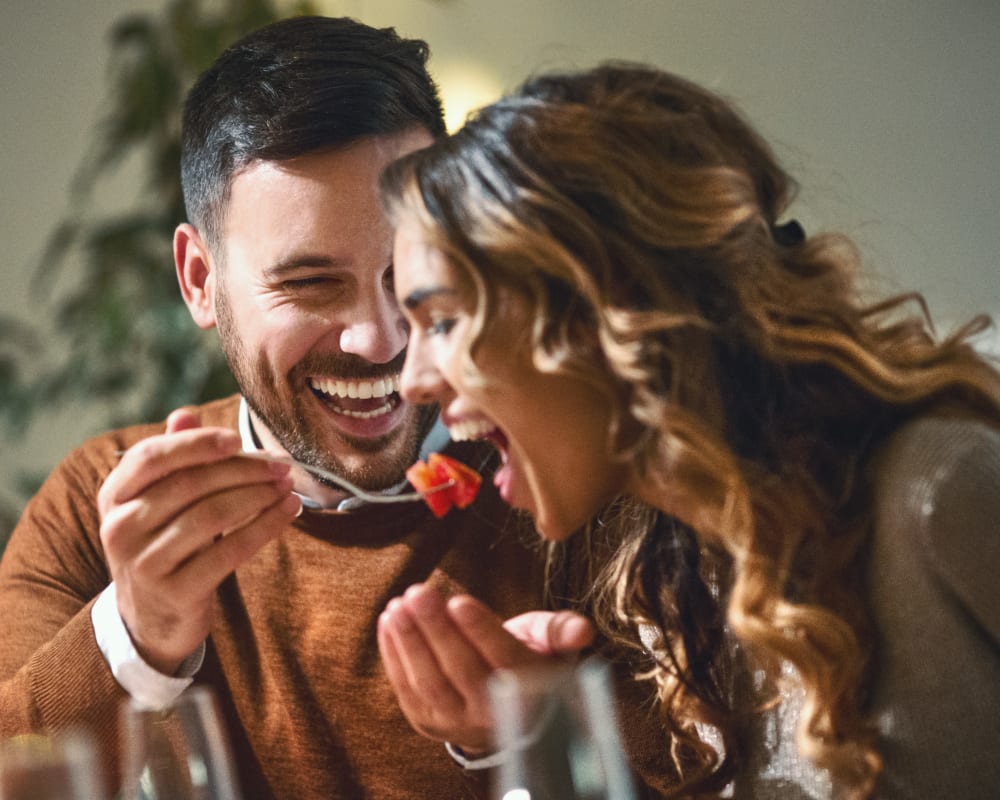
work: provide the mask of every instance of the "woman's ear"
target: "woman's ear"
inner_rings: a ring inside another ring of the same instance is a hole
[[[216,325],[215,308],[215,270],[210,252],[196,228],[188,223],[183,223],[176,228],[174,236],[173,247],[176,271],[181,293],[193,319],[198,326],[204,329],[212,328]]]

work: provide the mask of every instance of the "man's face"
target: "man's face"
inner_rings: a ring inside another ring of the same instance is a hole
[[[259,161],[233,179],[219,258],[214,270],[214,308],[223,348],[253,415],[256,429],[266,447],[278,445],[296,458],[337,472],[365,488],[382,488],[400,480],[406,467],[414,461],[427,412],[401,400],[397,385],[405,354],[408,329],[394,298],[391,230],[382,213],[376,178],[389,161],[432,142],[426,131],[368,138],[346,148],[279,163]]]

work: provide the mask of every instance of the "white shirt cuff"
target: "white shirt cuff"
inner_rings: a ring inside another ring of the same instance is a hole
[[[446,741],[445,748],[449,755],[462,767],[469,770],[479,770],[492,768],[500,765],[507,759],[507,751],[503,750],[478,758],[470,758],[463,753],[459,748]]]
[[[166,676],[147,664],[137,652],[117,607],[115,585],[113,581],[101,594],[92,607],[91,618],[97,643],[116,680],[138,704],[151,708],[161,708],[167,706],[181,694],[192,682],[193,677],[201,667],[205,652],[205,642],[184,660],[175,676]]]

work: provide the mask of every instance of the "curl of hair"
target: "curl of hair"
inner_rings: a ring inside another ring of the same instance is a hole
[[[653,656],[649,671],[675,739],[673,754],[683,780],[678,793],[718,790],[739,767],[745,721],[758,709],[742,707],[728,686],[733,636],[742,655],[779,687],[781,663],[794,665],[806,694],[797,741],[801,753],[827,769],[847,796],[867,797],[881,768],[876,732],[862,710],[873,663],[874,632],[864,600],[861,559],[873,523],[866,468],[874,449],[909,418],[926,413],[971,415],[1000,427],[1000,375],[969,343],[989,322],[979,317],[943,341],[936,341],[919,295],[904,295],[867,305],[857,287],[858,254],[846,238],[831,233],[782,244],[772,234],[796,189],[765,143],[731,104],[688,81],[642,65],[609,64],[581,73],[540,77],[474,116],[459,133],[395,164],[382,179],[390,214],[418,219],[428,239],[478,288],[480,332],[505,291],[526,297],[534,317],[529,339],[537,368],[575,376],[607,392],[615,419],[608,436],[608,458],[633,463],[647,506],[621,501],[598,526],[614,550],[587,596],[605,633],[619,645]],[[723,752],[717,754],[698,732],[702,722],[720,732]],[[477,336],[473,335],[465,363],[472,374]],[[640,638],[643,629],[656,631],[652,647]]]

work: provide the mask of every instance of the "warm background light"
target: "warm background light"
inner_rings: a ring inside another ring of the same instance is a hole
[[[432,70],[440,89],[446,117],[446,123],[449,131],[453,132],[461,127],[470,112],[497,99],[504,92],[499,78],[486,69],[472,61],[453,61],[440,64],[432,61]]]
[[[737,101],[759,125],[804,187],[794,211],[810,231],[837,227],[858,238],[865,258],[879,271],[887,291],[899,287],[924,291],[944,331],[978,310],[1000,317],[1000,206],[996,197],[1000,178],[1000,94],[996,86],[1000,68],[1000,2],[941,3],[937,0],[839,0],[835,3],[705,0],[317,0],[320,13],[350,16],[427,40],[432,51],[430,66],[441,87],[451,130],[469,113],[537,71],[583,67],[611,57],[648,61],[688,76]],[[74,4],[65,0],[7,1],[0,36],[0,142],[0,183],[6,190],[0,222],[0,314],[39,315],[45,313],[27,293],[31,274],[56,221],[64,214],[72,175],[86,152],[107,91],[108,26],[129,12],[161,12],[176,0],[104,0]],[[21,441],[0,440],[0,502],[21,469],[46,469],[90,431],[86,407],[58,416],[45,413],[46,424]],[[145,189],[137,180],[115,182],[111,200],[130,205]],[[228,8],[229,0],[203,0],[201,5]],[[1000,353],[1000,332],[987,343]]]

